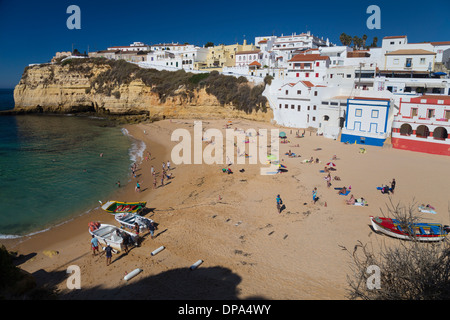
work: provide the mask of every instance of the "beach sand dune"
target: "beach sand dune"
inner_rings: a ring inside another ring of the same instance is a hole
[[[342,247],[353,248],[358,241],[365,243],[394,243],[398,241],[372,232],[369,222],[370,215],[383,215],[390,197],[395,204],[429,203],[437,208],[438,215],[423,214],[424,219],[449,225],[447,181],[444,177],[449,164],[448,157],[417,153],[387,148],[365,146],[366,154],[359,153],[361,145],[350,145],[311,134],[307,131],[304,138],[295,138],[296,130],[279,128],[270,124],[240,120],[212,120],[203,122],[203,129],[214,128],[224,130],[224,125],[245,130],[252,128],[280,129],[286,132],[288,143],[279,145],[281,162],[286,166],[285,172],[268,176],[260,174],[261,164],[231,164],[232,174],[223,173],[224,164],[171,164],[173,178],[161,186],[160,176],[163,162],[171,159],[171,150],[179,142],[171,141],[170,136],[175,129],[182,128],[193,132],[194,119],[170,120],[126,126],[132,136],[145,142],[151,155],[151,160],[142,159],[138,164],[141,194],[134,191],[136,179],[131,177],[129,183],[114,195],[114,199],[130,201],[145,200],[149,209],[146,215],[160,224],[153,240],[145,233],[142,245],[133,249],[127,254],[113,255],[112,264],[107,267],[105,255],[93,256],[90,250],[90,236],[86,225],[92,220],[115,224],[114,218],[99,208],[70,222],[44,233],[18,241],[4,240],[8,248],[24,254],[37,254],[19,266],[36,276],[40,284],[51,284],[59,290],[61,299],[283,299],[288,300],[311,299],[346,299],[347,277],[350,273],[350,259]],[[81,290],[69,290],[66,285],[67,275],[66,270],[69,265],[79,265],[81,270]],[[370,205],[365,207],[347,206],[344,201],[351,196],[338,195],[336,188],[351,185],[351,191],[357,198],[364,197]],[[328,188],[322,171],[333,155],[337,155],[336,168],[330,175],[340,177]],[[394,177],[398,183],[394,195],[381,194],[377,187],[390,182]],[[127,282],[123,280],[124,275],[140,267],[143,272]],[[150,170],[152,164],[158,173],[157,188],[154,188]],[[277,211],[275,198],[279,193],[284,205],[280,215]],[[312,190],[315,186],[318,190],[319,200],[314,204],[312,200]],[[199,259],[204,262],[193,272],[188,268]],[[43,254],[43,250],[56,250],[58,254],[50,257]],[[162,246],[166,248],[153,257],[150,252]],[[293,158],[285,155],[289,150],[301,156]],[[321,163],[303,163],[312,157]]]

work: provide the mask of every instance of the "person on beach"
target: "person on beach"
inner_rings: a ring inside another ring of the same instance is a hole
[[[135,189],[136,192],[140,192],[140,186],[139,181],[137,181]]]
[[[280,215],[281,211],[282,200],[279,194],[278,194],[276,198],[277,206],[277,210]]]
[[[153,181],[154,189],[158,188],[157,187],[157,184],[156,177],[154,177],[154,183]]]
[[[150,221],[148,225],[148,229],[152,240],[154,237],[155,226],[153,222],[153,221]]]
[[[161,186],[164,186],[164,174],[162,174],[161,179]]]
[[[117,181],[116,184],[119,188],[120,186],[120,181]]]
[[[93,235],[92,234],[91,245],[93,252],[94,257],[96,254],[96,252],[99,253],[99,248],[98,239]]]
[[[396,182],[394,178],[393,178],[391,183],[391,187],[390,190],[392,193],[393,195],[395,187],[396,186]]]
[[[155,175],[155,171],[153,166],[151,166],[151,173],[154,177]]]
[[[167,169],[169,172],[170,168],[170,162],[168,159],[167,164]]]
[[[105,249],[106,255],[106,265],[109,266],[107,265],[111,264],[112,253],[112,249],[108,243]]]
[[[314,205],[318,200],[317,192],[317,188],[315,187],[312,192],[313,200]]]
[[[345,186],[339,190],[338,194],[346,195],[347,191],[347,189]]]

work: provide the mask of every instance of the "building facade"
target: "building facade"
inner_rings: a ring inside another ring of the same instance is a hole
[[[450,156],[450,138],[449,134],[450,130],[450,96],[445,96],[424,95],[419,97],[403,98],[400,101],[399,112],[394,118],[392,133],[392,144],[394,148],[427,153],[445,155]]]

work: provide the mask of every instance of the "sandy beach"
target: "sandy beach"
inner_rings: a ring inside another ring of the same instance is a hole
[[[261,164],[231,164],[232,174],[223,173],[224,164],[174,164],[171,158],[171,150],[177,143],[169,138],[175,129],[181,128],[193,131],[194,119],[176,119],[125,126],[132,136],[145,142],[151,159],[138,162],[137,176],[106,200],[131,201],[147,201],[148,212],[146,216],[160,224],[153,240],[143,232],[143,243],[128,253],[113,254],[111,265],[106,266],[105,254],[93,256],[90,246],[89,221],[96,221],[117,225],[113,216],[98,208],[71,221],[42,233],[16,240],[0,240],[11,251],[17,251],[27,258],[18,266],[36,277],[38,284],[54,286],[58,289],[60,299],[146,299],[159,300],[216,299],[335,300],[347,298],[347,277],[350,273],[350,259],[341,246],[352,248],[359,241],[367,244],[394,243],[398,240],[372,233],[368,217],[382,215],[391,197],[393,203],[412,204],[432,204],[437,210],[437,214],[423,214],[424,221],[450,224],[448,211],[449,199],[446,175],[449,163],[448,157],[370,146],[366,146],[367,153],[358,153],[362,145],[348,145],[307,132],[303,138],[296,138],[297,129],[282,128],[266,123],[235,119],[230,123],[226,120],[203,120],[203,129],[216,128],[223,131],[226,124],[235,129],[279,129],[286,132],[288,143],[279,145],[281,162],[286,166],[286,171],[275,175],[260,175]],[[81,268],[81,290],[67,289],[67,269],[72,264]],[[351,186],[351,192],[356,198],[364,197],[369,205],[365,207],[349,206],[344,203],[350,196],[338,195],[336,187]],[[328,189],[325,179],[326,173],[321,172],[334,155],[338,157],[335,169],[330,175],[340,177],[340,181],[334,180]],[[174,176],[161,187],[162,162],[172,161],[170,173]],[[390,182],[394,177],[397,182],[395,193],[390,195],[381,194],[377,187]],[[129,281],[123,281],[124,275],[140,267],[143,272]],[[278,214],[275,199],[279,193],[285,207]],[[152,164],[157,173],[157,188],[154,188],[150,169]],[[193,272],[188,268],[199,259],[204,262]],[[317,187],[319,200],[313,204],[312,189]],[[153,257],[150,252],[162,246],[166,248]],[[141,183],[141,192],[135,192],[136,180]],[[303,163],[312,157],[321,163]],[[289,157],[284,154],[290,151],[301,157]]]

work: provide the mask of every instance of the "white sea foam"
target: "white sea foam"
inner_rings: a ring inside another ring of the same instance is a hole
[[[144,152],[146,148],[146,144],[143,141],[137,140],[131,135],[127,129],[123,128],[121,130],[123,134],[131,138],[132,140],[132,144],[129,150],[130,161],[135,162],[142,161],[144,157]]]

